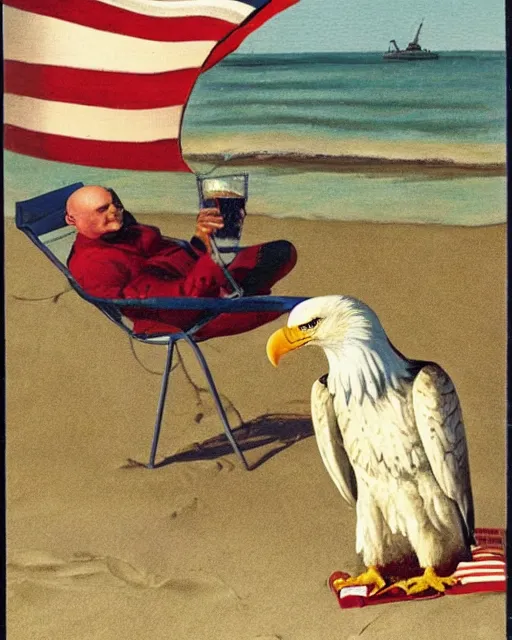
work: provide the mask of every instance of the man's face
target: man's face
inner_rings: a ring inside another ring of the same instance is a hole
[[[118,202],[114,202],[113,195],[106,189],[98,187],[85,190],[80,194],[70,210],[68,222],[76,227],[79,233],[89,238],[94,239],[98,238],[107,233],[115,232],[120,230],[123,224],[123,206]]]

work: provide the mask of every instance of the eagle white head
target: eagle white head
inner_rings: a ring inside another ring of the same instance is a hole
[[[338,295],[331,295],[313,298],[302,302],[292,309],[288,319],[287,326],[275,332],[267,342],[267,354],[273,365],[277,366],[281,356],[290,351],[308,344],[322,347],[326,350],[339,351],[352,345],[369,346],[375,342],[387,341],[387,337],[377,316],[371,308],[361,301],[353,297]]]
[[[346,398],[356,396],[361,400],[365,393],[375,400],[383,394],[388,386],[397,386],[401,377],[407,375],[407,360],[396,351],[389,341],[377,315],[371,308],[361,301],[353,297],[340,295],[331,295],[308,299],[292,309],[286,326],[272,334],[267,343],[267,355],[271,363],[276,367],[284,354],[308,344],[322,347],[329,362],[329,389],[334,392],[334,385],[343,388]]]

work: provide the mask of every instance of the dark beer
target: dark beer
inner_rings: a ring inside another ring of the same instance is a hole
[[[216,239],[232,239],[238,242],[241,236],[244,217],[245,217],[245,199],[238,197],[219,197],[215,199],[218,208],[223,218],[224,224],[224,228],[216,230],[215,235]]]
[[[237,245],[239,243],[242,231],[243,223],[245,216],[245,198],[236,193],[227,191],[218,191],[213,193],[208,193],[209,199],[213,199],[223,218],[224,227],[215,231],[214,236],[219,246]]]

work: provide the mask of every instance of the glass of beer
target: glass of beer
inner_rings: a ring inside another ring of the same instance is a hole
[[[223,218],[224,227],[215,231],[212,237],[218,250],[222,254],[231,254],[239,246],[243,224],[246,213],[245,207],[248,196],[248,174],[239,174],[216,177],[205,177],[197,176],[200,204],[200,208],[211,207],[218,208]]]

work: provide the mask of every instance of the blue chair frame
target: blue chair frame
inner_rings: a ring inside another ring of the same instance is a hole
[[[190,345],[205,376],[226,436],[233,450],[247,470],[251,468],[235,438],[222,403],[209,367],[194,335],[202,327],[222,313],[275,311],[286,312],[307,298],[284,296],[258,296],[224,299],[175,297],[141,299],[105,299],[89,295],[80,287],[67,268],[64,259],[57,257],[41,238],[46,234],[63,230],[63,234],[67,231],[69,235],[73,235],[73,230],[65,223],[65,204],[69,196],[85,184],[78,182],[33,198],[16,203],[16,225],[46,256],[66,278],[74,291],[82,298],[96,307],[111,321],[134,339],[146,344],[155,344],[167,346],[166,362],[163,373],[149,458],[146,467],[152,469],[160,465],[155,463],[174,353],[174,346],[181,340]],[[121,308],[132,307],[165,310],[198,310],[206,312],[201,320],[188,330],[177,333],[150,335],[135,333],[123,320]],[[182,245],[187,245],[187,241],[176,239]]]

